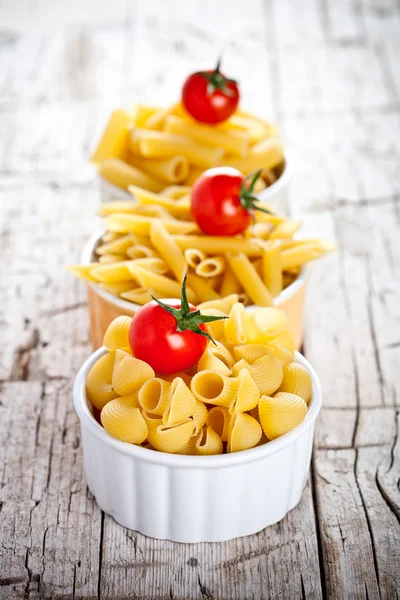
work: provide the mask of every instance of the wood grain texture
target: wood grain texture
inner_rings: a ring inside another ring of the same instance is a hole
[[[0,599],[210,600],[309,599],[394,599],[400,596],[400,456],[398,383],[400,379],[400,117],[400,7],[397,0],[302,0],[257,0],[250,6],[242,0],[199,1],[162,0],[97,2],[86,0],[0,2]],[[305,235],[322,235],[338,243],[338,253],[314,265],[308,298],[305,352],[322,379],[325,404],[317,427],[312,472],[300,504],[280,523],[253,536],[219,544],[186,545],[153,540],[122,528],[100,511],[86,488],[82,465],[79,424],[73,411],[71,385],[76,371],[90,351],[85,287],[65,273],[64,264],[78,261],[84,242],[97,225],[94,215],[98,199],[93,170],[86,160],[112,108],[140,102],[174,102],[186,73],[212,65],[222,50],[225,69],[241,81],[244,106],[268,118],[278,119],[287,145],[296,149],[297,170],[287,210],[305,220]]]

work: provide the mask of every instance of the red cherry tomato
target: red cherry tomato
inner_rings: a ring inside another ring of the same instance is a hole
[[[144,361],[150,365],[157,374],[169,374],[184,371],[198,362],[204,352],[207,345],[207,338],[190,330],[177,331],[177,319],[156,302],[152,301],[141,308],[133,318],[129,333],[130,346],[135,357]],[[168,301],[168,305],[178,309],[182,306],[179,300]],[[196,310],[194,306],[190,305],[190,313]],[[198,325],[204,331],[204,325]]]
[[[246,177],[239,171],[230,167],[216,167],[206,171],[198,178],[193,186],[191,198],[191,210],[194,219],[202,231],[210,235],[231,236],[242,232],[251,225],[253,209],[269,212],[257,205],[257,198],[252,195],[255,182],[262,172],[257,172]]]
[[[192,74],[185,81],[182,92],[182,103],[189,114],[197,121],[210,124],[214,124],[222,122],[229,118],[235,111],[238,105],[240,97],[238,85],[234,80],[226,78],[220,71],[220,62],[218,62],[216,69]]]

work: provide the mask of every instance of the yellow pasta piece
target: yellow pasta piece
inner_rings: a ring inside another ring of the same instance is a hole
[[[316,252],[315,244],[307,243],[302,245],[283,250],[281,254],[282,268],[283,270],[287,270],[291,268],[300,266],[318,257],[319,256],[318,251]]]
[[[135,284],[132,280],[127,280],[129,281],[124,281],[111,283],[105,284],[107,283],[96,283],[100,288],[114,295],[118,296],[123,293],[133,288]]]
[[[263,221],[261,222],[257,222],[253,224],[250,228],[250,233],[251,231],[252,236],[265,240],[268,238],[269,234],[273,229],[274,227],[271,223]]]
[[[119,187],[126,189],[131,185],[137,185],[154,192],[160,192],[164,186],[164,185],[161,181],[157,180],[138,168],[128,164],[119,158],[109,158],[101,163],[99,166],[99,174],[110,183]]]
[[[126,236],[122,236],[114,240],[96,247],[95,252],[97,255],[116,254],[124,254],[131,245],[132,247],[132,238],[128,235]]]
[[[209,168],[216,165],[222,157],[224,152],[222,148],[212,148],[208,146],[195,143],[187,137],[166,132],[140,130],[137,129],[132,132],[132,136],[128,141],[133,152],[139,152],[143,157],[154,158],[161,158],[179,155],[183,155],[187,157],[190,162],[200,167]]]
[[[222,237],[210,236],[182,235],[178,234],[173,236],[179,246],[183,250],[190,248],[196,248],[208,254],[223,254],[229,252],[235,253],[236,252],[245,254],[248,256],[261,256],[262,252],[260,245],[254,240],[247,240],[230,236]],[[170,228],[169,231],[173,233]]]
[[[279,392],[274,397],[262,396],[259,405],[259,416],[262,427],[267,437],[272,440],[288,432],[293,429],[303,421],[308,412],[307,405],[303,399],[296,395],[285,392]]]
[[[226,255],[229,265],[242,285],[245,291],[257,306],[272,306],[272,298],[268,290],[252,264],[244,253],[232,254],[228,252]]]
[[[98,260],[99,264],[110,264],[124,260],[125,256],[124,255],[110,254],[106,254],[101,256],[100,256]]]
[[[168,266],[163,259],[156,257],[146,257],[134,259],[132,266],[128,264],[128,267],[131,271],[134,277],[135,267],[139,266],[149,270],[157,274],[162,275],[166,274],[169,270]]]
[[[98,266],[98,263],[90,263],[92,264],[82,265],[77,264],[75,265],[69,265],[65,268],[74,276],[87,281],[91,281],[95,282],[96,280],[91,274],[92,269]]]
[[[223,272],[226,266],[226,262],[223,256],[219,256],[212,257],[206,258],[199,263],[194,272],[199,276],[209,278],[219,275]]]
[[[275,356],[279,361],[283,368],[289,364],[294,358],[295,346],[293,338],[289,331],[286,328],[279,336],[268,342],[268,346],[272,349]]]
[[[208,308],[216,309],[221,311],[228,316],[234,304],[238,302],[238,298],[237,294],[233,293],[224,297],[220,299],[212,300],[198,304],[197,308],[201,310]]]
[[[282,143],[276,139],[267,139],[261,141],[252,147],[246,157],[242,158],[237,158],[233,156],[226,156],[218,163],[223,166],[231,166],[239,170],[246,175],[258,169],[270,168],[271,169],[275,167],[284,160],[284,156]]]
[[[229,408],[229,412],[233,413],[236,412],[247,412],[259,405],[260,395],[258,388],[248,370],[244,369],[239,372],[238,379],[238,387],[236,399]]]
[[[276,226],[274,230],[270,233],[269,238],[272,239],[287,238],[291,238],[301,227],[302,223],[298,220],[291,220],[287,219],[281,223]]]
[[[142,305],[146,304],[152,300],[152,295],[155,295],[155,291],[151,289],[140,287],[139,287],[120,293],[121,298],[127,300],[136,304]]]
[[[162,191],[162,196],[178,200],[187,195],[191,193],[191,186],[185,185],[172,185],[165,187]]]
[[[182,203],[181,200],[172,199],[168,196],[164,196],[161,194],[154,194],[146,190],[136,186],[129,186],[129,191],[140,205],[144,206],[149,205],[157,205],[167,210],[172,216],[183,219],[186,219],[190,217],[190,202]],[[196,224],[192,223],[190,227],[186,229],[183,233],[188,233],[191,231],[195,231],[198,229]]]
[[[161,182],[168,183],[176,183],[184,181],[189,176],[189,162],[186,156],[180,155],[169,158],[161,159],[149,159],[140,157],[128,152],[128,156],[127,158],[132,165],[151,175]]]
[[[261,438],[262,432],[261,426],[256,419],[255,419],[250,415],[238,412],[232,415],[230,423],[230,429],[227,449],[228,453],[241,451],[244,450],[249,449],[257,445]]]
[[[282,382],[283,374],[282,366],[271,350],[270,353],[259,358],[252,363],[250,363],[242,359],[233,365],[233,373],[237,376],[243,369],[247,369],[257,386],[261,394],[271,394],[277,390]]]
[[[280,243],[277,241],[272,241],[267,243],[263,251],[262,262],[262,277],[267,288],[273,298],[277,297],[282,290],[283,285],[282,272]]]
[[[256,343],[260,342],[269,341],[277,337],[287,326],[287,316],[281,309],[273,307],[269,307],[267,308],[261,308],[256,311],[250,316],[248,329],[249,333],[248,341]]]
[[[200,175],[204,172],[205,168],[201,167],[191,166],[188,177],[185,181],[186,186],[191,186],[196,182]]]
[[[101,236],[101,240],[103,243],[107,243],[113,241],[114,241],[120,237],[120,234],[106,231],[102,237]]]
[[[227,377],[210,371],[200,371],[192,378],[191,385],[191,391],[197,399],[205,403],[221,406],[230,406],[236,394],[238,383],[236,379]]]
[[[246,344],[234,346],[233,350],[234,354],[235,360],[238,361],[242,359],[249,363],[254,363],[258,359],[268,354],[271,354],[271,350],[269,346],[265,344]]]
[[[145,126],[146,129],[161,130],[164,128],[165,120],[168,115],[177,114],[177,112],[181,110],[181,103],[177,103],[167,108],[160,108],[150,115],[146,121]]]
[[[158,107],[141,104],[136,104],[133,109],[132,114],[132,124],[137,127],[144,127],[149,117],[156,112],[161,109]]]
[[[223,148],[225,152],[229,152],[240,157],[246,156],[249,146],[249,136],[244,131],[240,132],[224,132],[217,128],[194,122],[189,123],[180,117],[174,116],[168,116],[165,121],[165,131],[174,134],[179,134],[189,138],[196,142],[218,148]]]
[[[283,369],[283,378],[280,386],[278,392],[288,392],[301,397],[305,402],[308,405],[311,399],[312,393],[312,382],[311,377],[307,369],[298,363],[292,362]]]
[[[93,279],[100,282],[105,283],[117,283],[121,281],[126,281],[133,277],[127,265],[135,261],[121,261],[115,263],[109,264],[99,265],[99,263],[93,263],[97,266],[92,267],[90,272]]]
[[[227,342],[231,344],[242,344],[246,343],[248,335],[246,329],[246,324],[248,317],[245,312],[244,307],[241,303],[235,303],[232,307],[227,320],[223,321],[224,325],[224,335]]]
[[[203,427],[197,435],[191,438],[187,444],[180,452],[180,454],[197,455],[211,455],[222,454],[223,450],[223,444],[221,439],[217,433],[213,430],[211,426]]]
[[[147,246],[141,245],[134,245],[127,249],[126,253],[129,258],[134,259],[157,257],[157,253],[153,250]]]
[[[132,406],[130,399],[122,398],[117,398],[112,400],[102,409],[100,417],[103,427],[109,434],[118,439],[125,442],[135,444],[140,444],[146,439],[148,432],[148,428],[139,408]]]
[[[104,217],[118,213],[137,215],[138,214],[151,216],[155,216],[169,220],[172,220],[172,215],[167,210],[167,209],[154,203],[149,203],[149,205],[143,206],[139,204],[133,200],[116,201],[101,204],[97,212],[99,216]],[[132,243],[143,243],[143,238],[140,242],[140,234],[131,232],[128,236],[132,238]],[[107,231],[107,233],[116,239],[122,235],[120,232]]]
[[[220,319],[222,320],[211,322],[206,324],[206,330],[211,336],[214,340],[222,339],[224,336],[224,323],[225,319]],[[225,313],[217,309],[211,308],[202,308],[201,313],[207,316],[222,316],[220,317],[226,316]]]
[[[120,157],[124,154],[128,138],[128,131],[127,127],[130,121],[130,117],[125,111],[118,109],[112,113],[106,128],[98,145],[90,160],[95,163],[100,163],[107,159],[114,157]]]
[[[220,290],[221,296],[226,297],[224,296],[229,296],[233,294],[238,294],[241,290],[241,285],[239,281],[234,273],[231,268],[227,264],[227,266],[223,274],[223,276]]]
[[[187,267],[184,255],[175,241],[164,226],[163,222],[159,220],[153,220],[150,230],[150,240],[154,247],[159,253],[176,277],[179,282],[183,281],[185,275],[187,271]]]
[[[145,413],[142,413],[148,427],[148,441],[155,449],[163,452],[176,453],[180,451],[187,444],[193,433],[195,428],[195,424],[193,420],[189,419],[172,427],[163,424],[161,419],[157,420],[153,419]],[[152,425],[151,421],[155,422]]]
[[[225,376],[231,375],[234,362],[234,359],[226,347],[220,342],[216,341],[216,346],[210,343],[207,347],[206,350],[198,362],[198,371],[206,370],[215,372]]]
[[[89,402],[100,411],[110,401],[114,399],[117,395],[113,389],[112,384],[112,375],[114,366],[115,352],[108,352],[108,353],[100,357],[91,368],[88,374],[86,382],[86,392]]]
[[[163,416],[163,425],[172,426],[180,423],[186,420],[187,418],[192,416],[196,406],[196,399],[181,377],[176,377],[171,383],[169,391],[169,404]]]
[[[152,368],[145,362],[132,356],[121,350],[116,350],[115,355],[115,363],[112,378],[112,386],[115,392],[121,396],[131,394],[140,389],[143,384],[150,379],[154,378],[155,374]]]
[[[199,250],[198,250],[194,248],[189,248],[184,251],[184,256],[187,263],[191,268],[196,269],[199,264],[205,259],[205,254]]]
[[[169,278],[134,264],[136,261],[132,261],[133,264],[129,265],[129,269],[132,275],[137,281],[141,287],[154,290],[157,297],[162,298],[179,298],[181,291],[181,284]],[[186,289],[189,302],[196,304],[197,302],[197,298],[193,290],[189,286]]]
[[[104,218],[104,224],[106,228],[112,231],[116,231],[122,233],[128,233],[130,232],[145,235],[150,235],[150,229],[153,218],[151,216],[147,216],[135,214],[115,213]],[[196,224],[189,222],[174,220],[164,220],[164,227],[171,233],[189,233],[195,231],[197,227]]]
[[[204,302],[213,300],[220,299],[220,295],[209,285],[209,282],[205,281],[204,278],[198,276],[192,273],[189,273],[188,278],[188,283],[195,293],[199,301]]]
[[[228,442],[229,436],[229,429],[231,416],[227,407],[215,406],[208,411],[207,425],[211,426],[215,432],[219,435],[223,442]]]
[[[119,316],[112,321],[105,332],[103,340],[103,344],[109,351],[121,349],[127,352],[131,352],[129,341],[129,331],[132,321],[132,317],[126,316]]]
[[[140,389],[138,395],[138,400],[140,405],[146,413],[159,416],[161,418],[167,408],[170,401],[169,393],[171,387],[170,383],[158,377],[156,378],[150,379],[143,384]]]
[[[194,435],[197,435],[202,428],[205,424],[207,420],[208,414],[207,408],[204,403],[196,399],[196,402],[192,417],[195,423]]]

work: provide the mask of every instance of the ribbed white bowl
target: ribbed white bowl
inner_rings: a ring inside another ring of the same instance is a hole
[[[85,390],[87,374],[94,363],[106,350],[102,348],[89,357],[78,373],[74,388],[74,404],[81,423],[84,464],[88,485],[100,508],[123,526],[151,537],[181,542],[223,541],[257,532],[279,521],[300,501],[309,470],[315,422],[321,408],[322,396],[319,380],[312,367],[304,357],[296,352],[296,361],[306,367],[312,377],[313,393],[306,419],[292,431],[271,442],[246,451],[216,456],[190,456],[162,453],[122,442],[110,436],[97,422],[92,414]]]
[[[257,195],[260,201],[270,204],[277,212],[285,213],[286,211],[290,186],[293,177],[294,169],[293,164],[294,160],[292,151],[285,151],[285,166],[281,175],[277,181]],[[109,202],[123,200],[132,201],[133,197],[130,193],[110,183],[98,174],[98,179],[100,192],[101,202]]]

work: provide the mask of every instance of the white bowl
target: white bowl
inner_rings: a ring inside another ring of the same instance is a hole
[[[181,542],[223,541],[255,533],[281,520],[300,500],[308,476],[313,440],[315,421],[321,408],[322,394],[319,380],[314,370],[303,356],[296,352],[296,360],[308,370],[312,379],[312,398],[306,419],[293,430],[277,439],[249,450],[230,454],[211,456],[189,456],[163,453],[122,442],[110,436],[93,417],[85,390],[86,378],[91,367],[107,350],[101,348],[88,358],[78,373],[74,388],[74,404],[81,423],[82,443],[86,476],[89,488],[101,509],[123,526],[151,537]]]
[[[277,212],[285,213],[287,205],[290,185],[293,177],[293,155],[292,151],[285,151],[285,164],[283,172],[277,181],[257,195],[260,201],[270,204]],[[123,200],[128,201],[133,201],[134,199],[130,193],[123,189],[110,183],[100,175],[97,175],[100,191],[101,201],[106,203]]]

